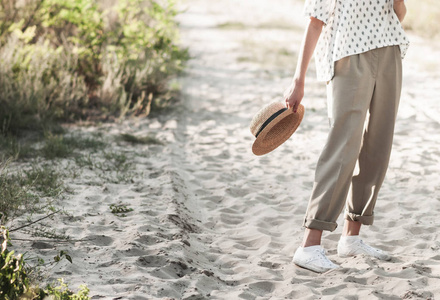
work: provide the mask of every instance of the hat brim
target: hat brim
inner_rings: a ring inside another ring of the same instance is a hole
[[[252,151],[255,155],[260,156],[268,153],[274,150],[282,144],[293,135],[294,132],[296,131],[302,120],[304,115],[304,106],[300,104],[295,114],[291,108],[282,113],[269,123],[260,133],[254,142],[252,146]]]

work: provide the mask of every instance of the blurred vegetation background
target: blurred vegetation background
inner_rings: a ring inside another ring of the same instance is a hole
[[[27,129],[46,129],[54,121],[71,121],[81,119],[104,119],[110,117],[120,117],[128,114],[149,114],[152,108],[164,106],[172,99],[167,83],[168,79],[181,70],[188,55],[186,50],[179,47],[177,26],[174,18],[177,13],[174,1],[169,0],[0,0],[0,135],[16,135]]]
[[[0,0],[0,135],[17,135],[25,129],[47,129],[54,121],[97,120],[120,117],[129,114],[149,114],[152,109],[166,106],[173,98],[173,91],[167,86],[168,79],[180,71],[188,57],[187,51],[179,47],[177,25],[175,20],[177,12],[174,0]],[[404,24],[407,29],[425,37],[434,37],[439,35],[440,4],[435,0],[407,1],[408,14]]]
[[[435,38],[440,36],[440,2],[437,0],[410,0],[406,2],[408,12],[403,24],[404,24],[405,29],[412,31],[416,34],[425,37]]]

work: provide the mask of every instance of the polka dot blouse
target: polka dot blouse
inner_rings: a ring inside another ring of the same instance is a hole
[[[315,59],[317,71],[317,78],[321,81],[328,81],[332,79],[334,74],[334,62],[348,56],[365,52],[377,48],[395,45],[400,45],[401,55],[403,59],[409,45],[409,41],[393,9],[393,0],[306,0],[304,11],[305,16],[317,18],[325,23],[323,30],[315,51]]]

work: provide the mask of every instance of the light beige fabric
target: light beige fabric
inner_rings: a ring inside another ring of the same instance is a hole
[[[337,227],[336,221],[342,210],[346,204],[346,219],[358,221],[370,226],[373,222],[373,212],[378,194],[387,170],[391,149],[395,122],[401,91],[402,71],[400,51],[398,45],[371,50],[367,52],[346,57],[335,63],[335,76],[328,86],[330,129],[328,139],[316,166],[315,180],[304,223],[304,227],[332,231]],[[358,161],[358,174],[352,174]],[[348,201],[346,201],[351,185],[351,190]]]

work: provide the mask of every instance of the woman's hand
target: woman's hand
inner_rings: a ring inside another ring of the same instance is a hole
[[[302,100],[304,96],[304,82],[298,79],[294,78],[290,87],[284,92],[285,102],[286,102],[286,106],[288,109],[293,108],[293,110],[296,114],[298,107]]]

